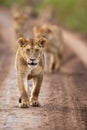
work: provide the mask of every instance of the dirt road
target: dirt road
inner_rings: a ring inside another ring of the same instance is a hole
[[[5,30],[4,31],[6,41],[2,40],[4,39],[2,33],[0,36],[0,41],[1,39],[0,46],[0,105],[0,130],[87,130],[87,72],[85,67],[84,66],[70,49],[65,44],[65,52],[64,56],[63,65],[60,72],[55,74],[45,74],[40,95],[40,99],[41,107],[35,108],[31,107],[27,109],[22,109],[18,107],[19,90],[18,89],[16,79],[16,73],[14,63],[14,55],[12,52],[13,45],[12,42],[11,23],[11,19],[9,13],[8,15],[6,9],[4,12],[0,11],[0,27],[6,27],[1,29]]]

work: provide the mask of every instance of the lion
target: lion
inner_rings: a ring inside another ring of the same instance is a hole
[[[43,36],[47,38],[48,39],[48,43],[46,47],[46,52],[50,54],[50,65],[48,69],[46,66],[45,71],[48,72],[46,71],[53,72],[57,72],[60,68],[62,62],[63,56],[63,40],[61,30],[58,26],[49,24],[45,24],[47,25],[44,25],[40,27],[34,27],[33,29],[33,33],[35,38],[41,36]]]
[[[38,98],[40,91],[41,85],[43,80],[44,70],[45,61],[44,60],[44,52],[47,41],[48,40],[44,37],[42,37],[30,39],[29,40],[23,37],[20,37],[18,40],[18,44],[19,46],[17,51],[16,54],[15,62],[17,71],[18,80],[18,84],[20,92],[19,105],[19,107],[24,108],[30,107],[29,106],[29,105],[33,106],[37,107],[35,106],[40,106],[40,104],[38,100]],[[28,80],[31,80],[32,78],[34,83],[32,91],[30,92],[28,84]]]
[[[18,6],[20,5],[14,5],[12,8],[13,22],[12,22],[14,34],[14,40],[15,42],[13,43],[16,43],[17,39],[23,36],[26,37],[28,29],[27,28],[29,17],[29,13],[31,9],[26,6],[20,6],[22,5]],[[16,53],[18,46],[18,45],[17,43],[14,47],[14,52]]]
[[[27,6],[22,6],[14,5],[12,9],[13,15],[13,27],[15,35],[15,37],[16,39],[24,35],[26,35],[27,29],[27,25],[26,27],[27,23],[27,22],[29,18],[29,10]]]

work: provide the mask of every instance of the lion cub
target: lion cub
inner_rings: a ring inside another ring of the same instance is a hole
[[[30,39],[28,40],[22,37],[18,39],[18,42],[19,46],[17,51],[15,60],[17,72],[18,77],[18,81],[20,93],[19,105],[22,109],[23,108],[29,107],[29,102],[30,104],[30,105],[34,106],[38,106],[40,105],[38,99],[39,94],[41,86],[42,80],[43,80],[44,68],[44,63],[45,65],[44,58],[44,49],[46,45],[47,40],[45,39],[47,38],[41,37],[34,39]],[[33,79],[34,84],[31,93],[30,92],[28,84],[28,80],[31,80],[29,79]]]
[[[59,70],[61,65],[62,60],[63,48],[63,42],[62,38],[63,40],[62,36],[61,31],[59,27],[55,25],[51,25],[50,24],[46,25],[43,25],[43,26],[39,28],[40,27],[35,27],[33,28],[34,36],[35,37],[43,36],[47,38],[48,42],[47,46],[46,47],[46,52],[50,54],[50,63],[49,70],[46,69],[48,68],[45,68],[45,70],[50,72],[55,72]]]

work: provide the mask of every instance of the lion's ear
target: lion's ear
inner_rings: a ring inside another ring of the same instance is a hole
[[[45,37],[41,37],[38,42],[38,45],[43,48],[46,46],[47,40]]]
[[[27,40],[25,38],[21,37],[18,39],[19,46],[20,45],[22,48],[27,42]]]
[[[45,23],[42,27],[42,31],[44,31],[48,33],[51,33],[52,32],[50,28],[49,29],[49,25],[48,27]]]

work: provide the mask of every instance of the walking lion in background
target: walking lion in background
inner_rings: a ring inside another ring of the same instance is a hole
[[[46,52],[50,54],[50,58],[49,69],[49,71],[46,65],[45,71],[48,72],[46,71],[53,72],[57,72],[60,68],[62,63],[63,55],[63,40],[61,30],[58,26],[49,24],[45,24],[47,25],[43,25],[40,27],[34,27],[33,29],[34,37],[38,37],[43,36],[47,38],[48,42],[46,48]]]

